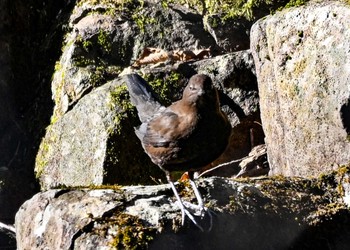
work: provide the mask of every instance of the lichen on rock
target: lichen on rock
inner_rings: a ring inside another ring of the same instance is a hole
[[[343,199],[348,191],[344,192],[342,187],[347,184],[350,171],[350,166],[343,166],[334,172],[329,172],[317,178],[291,178],[280,176],[251,179],[234,179],[214,177],[199,180],[198,185],[205,198],[205,203],[214,212],[212,231],[203,233],[189,221],[181,226],[181,213],[175,202],[169,185],[143,186],[127,186],[110,189],[106,186],[101,189],[63,189],[46,191],[38,194],[24,204],[16,216],[16,222],[18,249],[29,249],[33,246],[41,248],[60,249],[70,246],[74,249],[94,249],[98,248],[115,249],[121,248],[130,249],[165,249],[189,249],[203,249],[203,247],[225,249],[232,247],[236,249],[258,249],[284,248],[307,249],[322,248],[324,243],[322,239],[327,238],[328,245],[343,250],[349,241],[350,228],[347,222],[350,214]],[[194,202],[195,197],[185,184],[177,187],[187,201]],[[197,218],[200,224],[207,227],[209,222],[207,218]],[[256,235],[252,242],[251,234]],[[178,242],[170,245],[169,242]]]
[[[350,95],[348,85],[349,73],[348,68],[350,55],[349,50],[350,46],[349,42],[348,21],[346,17],[350,15],[350,10],[348,6],[337,2],[312,4],[297,8],[284,10],[259,21],[253,26],[251,34],[251,45],[257,72],[259,91],[262,122],[266,138],[269,159],[271,166],[271,174],[280,174],[292,176],[318,175],[326,170],[330,170],[338,165],[347,164],[350,160],[350,144],[347,138],[347,128],[343,121],[347,119],[348,113],[344,107],[345,118],[341,110],[348,101]]]

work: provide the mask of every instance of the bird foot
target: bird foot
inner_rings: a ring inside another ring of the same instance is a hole
[[[194,214],[196,216],[200,217],[204,217],[205,215],[209,210],[207,207],[203,206],[202,206],[185,201],[183,201],[184,206],[190,210],[192,214]]]
[[[211,231],[212,227],[212,216],[213,212],[211,210],[204,206],[202,206],[185,201],[182,202],[182,206],[177,202],[182,212],[182,224],[184,224],[184,219],[186,215],[203,233],[204,231],[203,227],[199,224],[195,217],[200,217],[201,220],[203,220],[207,214],[209,217],[209,227],[207,231]]]

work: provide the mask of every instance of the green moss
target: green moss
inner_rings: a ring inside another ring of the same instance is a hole
[[[54,69],[56,73],[56,71],[58,71],[62,70],[62,66],[60,62],[61,61],[56,61]]]
[[[88,52],[92,49],[93,45],[91,41],[87,40],[84,40],[82,43],[84,49]]]
[[[65,72],[64,68],[61,64],[60,62],[56,62],[55,67],[55,71],[53,77],[58,83],[55,85],[57,86],[55,90],[55,98],[54,100],[55,104],[55,108],[52,116],[51,117],[51,125],[55,124],[62,116],[63,114],[61,110],[60,109],[62,100],[62,96],[61,94],[63,90],[65,82]]]
[[[143,75],[143,76],[147,82],[151,85],[155,92],[157,93],[161,103],[165,105],[165,106],[169,105],[174,101],[181,98],[181,96],[179,95],[175,95],[174,97],[174,93],[178,93],[182,86],[181,86],[184,79],[184,78],[180,73],[174,72],[170,72],[169,74],[161,75]]]
[[[145,227],[140,219],[136,217],[123,213],[119,213],[114,219],[117,223],[113,226],[115,226],[116,232],[114,238],[110,243],[110,247],[117,249],[147,249],[148,243],[152,241],[154,237],[156,230],[153,228]]]
[[[349,174],[350,172],[350,164],[346,165],[344,165],[339,167],[334,173],[338,176],[341,177],[345,175],[345,174]]]
[[[35,175],[37,179],[41,176],[48,162],[47,159],[47,155],[49,151],[49,145],[44,141],[42,141],[39,148],[39,151],[36,157],[35,164]]]
[[[146,28],[148,25],[157,23],[157,20],[154,18],[147,15],[143,13],[144,6],[144,2],[142,1],[140,1],[140,5],[134,10],[133,11],[132,18],[137,25],[141,32],[141,33],[145,33]]]
[[[96,9],[90,9],[86,8],[85,11],[90,11],[86,13],[87,15],[95,13],[114,16],[119,12],[124,11],[124,12],[128,12],[128,11],[132,13],[134,9],[135,9],[142,4],[143,4],[143,0],[117,0],[119,1],[113,0],[82,0],[78,1],[77,6],[80,7],[84,5],[85,4],[88,6],[94,6],[98,5],[100,7]]]
[[[309,179],[293,177],[274,176],[262,179],[245,179],[237,180],[243,183],[253,184],[253,186],[258,187],[259,191],[256,191],[255,188],[241,188],[240,195],[235,195],[231,197],[228,212],[236,214],[251,214],[253,217],[256,213],[271,214],[275,214],[286,219],[302,218],[301,223],[305,223],[309,225],[314,225],[328,219],[331,219],[333,215],[344,209],[344,204],[338,201],[342,198],[341,188],[339,188],[340,180],[339,176],[349,172],[347,167],[334,172],[321,175],[319,178]]]
[[[52,189],[59,189],[71,191],[78,190],[87,190],[85,189],[92,190],[106,190],[106,189],[123,192],[122,188],[123,186],[116,184],[112,184],[96,185],[90,184],[92,185],[84,186],[74,186],[74,187],[63,185],[65,184],[61,184],[61,185],[53,187]]]
[[[97,62],[95,60],[86,56],[82,55],[77,58],[73,58],[74,65],[78,67],[85,67],[89,65],[93,65]]]
[[[131,104],[130,100],[129,93],[125,84],[122,85],[118,86],[116,86],[110,93],[111,97],[111,101],[109,104],[110,108],[113,109],[120,108],[121,110],[122,111],[118,112],[114,119],[114,123],[117,124],[121,124],[123,120],[128,118],[129,117],[137,117],[136,108]],[[119,129],[114,133],[120,134],[122,129],[121,126],[118,126]]]
[[[35,174],[37,179],[41,176],[45,169],[48,163],[48,159],[51,157],[52,151],[52,145],[56,143],[57,139],[57,137],[53,135],[52,130],[52,125],[51,125],[47,127],[47,134],[42,140],[40,144],[38,152],[35,161]]]
[[[91,222],[80,230],[85,233],[93,236],[94,235],[98,238],[102,238],[107,239],[107,244],[108,249],[148,249],[148,245],[154,238],[157,232],[156,228],[150,226],[146,226],[142,220],[135,216],[127,214],[122,211],[123,207],[119,207],[114,211],[110,211],[106,213],[101,217],[94,217],[93,214],[89,213],[85,217]],[[117,202],[124,202],[122,194],[119,199],[117,197]]]
[[[117,0],[119,1],[113,0],[80,0],[77,2],[77,6],[82,6],[83,4],[96,5],[102,5],[118,7],[119,6],[123,7],[127,4],[133,2],[132,0]]]
[[[107,31],[101,29],[99,32],[97,39],[97,42],[105,53],[107,53],[107,54],[111,52],[112,44],[111,38]]]
[[[330,203],[328,204],[321,204],[317,209],[317,210],[310,214],[309,219],[310,217],[308,224],[312,226],[316,226],[327,221],[332,221],[334,217],[338,214],[342,213],[343,211],[347,212],[348,210],[343,203]]]
[[[90,79],[90,84],[93,86],[91,87],[96,87],[100,86],[104,83],[106,83],[106,71],[104,66],[98,66],[96,67],[95,67],[91,74]]]
[[[304,3],[306,3],[310,0],[292,0],[286,4],[284,8],[296,7],[301,6],[306,4]]]
[[[62,112],[59,108],[61,105],[61,94],[64,86],[65,80],[65,73],[64,68],[59,60],[55,64],[55,71],[52,78],[59,82],[56,84],[55,95],[55,108],[53,113],[51,117],[50,124],[46,130],[47,135],[42,140],[40,144],[39,149],[35,161],[35,172],[36,178],[39,178],[44,171],[45,167],[48,163],[49,154],[51,154],[51,144],[56,142],[56,138],[52,135],[48,136],[49,135],[53,125],[63,116]]]

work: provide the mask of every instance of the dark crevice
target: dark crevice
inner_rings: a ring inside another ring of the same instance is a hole
[[[349,98],[342,106],[340,110],[340,114],[344,129],[345,129],[348,135],[350,135],[350,96]]]

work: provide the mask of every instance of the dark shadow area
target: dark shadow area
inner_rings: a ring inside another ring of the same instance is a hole
[[[345,250],[349,248],[350,242],[350,215],[349,211],[343,210],[330,218],[320,223],[316,226],[311,226],[305,229],[298,237],[288,249],[298,250],[299,249],[323,249],[328,250],[332,249],[341,250]]]
[[[0,58],[0,112],[0,179],[0,221],[10,224],[14,223],[14,216],[21,204],[40,190],[34,175],[34,166],[36,154],[42,137],[45,133],[45,129],[50,122],[53,105],[51,89],[51,77],[54,71],[56,62],[60,57],[65,26],[76,1],[61,1],[49,0],[39,1],[3,0],[0,5],[0,34],[0,47],[2,51]],[[1,232],[0,237],[0,249],[11,249],[14,240]]]
[[[16,240],[14,236],[9,234],[6,232],[4,232],[0,231],[0,249],[3,250],[1,249],[11,250],[15,250],[16,248]]]
[[[239,119],[242,119],[246,117],[246,116],[242,108],[229,97],[225,94],[220,91],[219,92],[220,103],[222,107],[223,106],[227,105],[229,108],[231,110],[236,114]]]
[[[149,249],[188,249],[199,250],[220,249],[224,250],[231,249],[239,250],[254,249],[260,250],[287,249],[291,242],[304,230],[294,221],[280,219],[276,216],[260,214],[255,214],[251,216],[247,215],[236,215],[218,214],[213,221],[214,225],[211,231],[202,233],[196,228],[175,234],[171,233],[164,235],[159,239],[155,240]]]
[[[343,104],[340,110],[341,119],[344,127],[348,135],[350,135],[350,97],[345,104]]]
[[[152,179],[158,180],[162,178],[165,183],[165,174],[157,165],[153,164],[141,145],[140,141],[136,136],[134,127],[140,126],[140,123],[137,116],[129,113],[127,119],[121,120],[120,125],[122,129],[122,133],[115,131],[108,139],[107,146],[108,150],[105,163],[106,174],[104,176],[103,182],[106,184],[135,185],[143,184],[146,185],[157,184]],[[134,149],[138,147],[138,151]]]
[[[155,239],[150,246],[150,249],[160,249],[179,250],[183,249],[202,250],[209,250],[213,249],[222,250],[232,249],[239,250],[301,250],[312,250],[316,249],[323,250],[335,249],[340,250],[347,250],[350,243],[350,225],[348,219],[350,214],[344,215],[339,215],[340,220],[330,220],[315,227],[305,226],[301,226],[299,222],[295,220],[290,216],[285,216],[288,218],[282,218],[276,215],[260,213],[259,212],[251,215],[243,214],[236,215],[220,214],[214,215],[213,227],[211,231],[202,233],[195,226],[188,224],[192,229],[178,232],[162,234],[159,238],[155,237]]]

